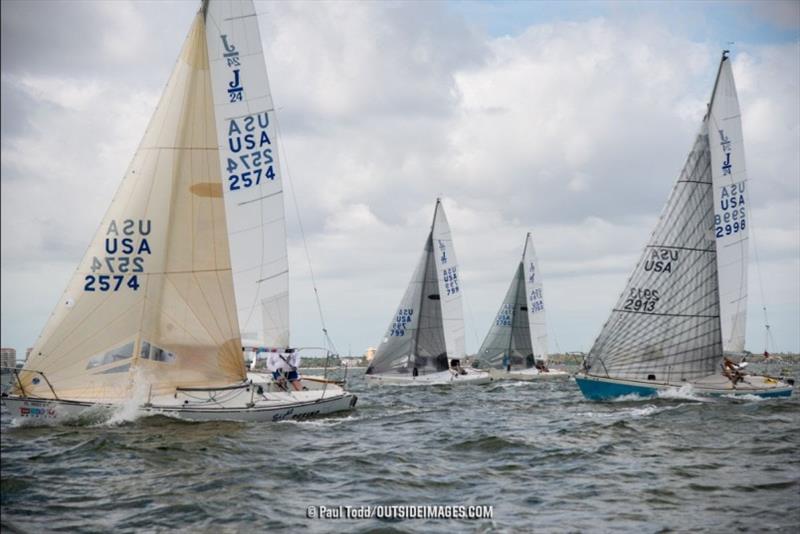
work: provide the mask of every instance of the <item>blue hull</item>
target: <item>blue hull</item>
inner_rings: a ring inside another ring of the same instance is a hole
[[[611,381],[607,381],[602,378],[596,378],[588,379],[576,375],[575,380],[584,396],[590,400],[596,401],[609,400],[629,395],[634,395],[645,398],[657,396],[659,388],[627,384]],[[739,390],[739,394],[749,394],[764,398],[790,397],[792,393],[792,388],[782,389],[753,391],[749,392]],[[734,391],[721,392],[698,391],[698,395],[715,396],[738,394]]]
[[[653,397],[657,395],[657,389],[655,388],[622,384],[591,379],[587,379],[576,376],[575,379],[581,391],[586,398],[590,400],[608,400],[628,395],[637,395],[641,397]]]

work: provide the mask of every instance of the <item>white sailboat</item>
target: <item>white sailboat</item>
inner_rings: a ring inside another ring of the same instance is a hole
[[[77,415],[89,409],[115,409],[124,404],[144,414],[159,413],[196,421],[216,420],[271,421],[302,418],[353,408],[357,398],[329,382],[307,382],[307,390],[287,392],[268,382],[255,383],[247,378],[242,352],[242,334],[259,344],[288,345],[288,280],[281,178],[277,163],[274,115],[253,0],[205,0],[194,20],[170,79],[126,174],[86,254],[34,346],[25,369],[17,374],[13,391],[2,399],[15,417],[46,419]]]
[[[548,368],[548,350],[546,316],[542,286],[541,273],[530,233],[527,233],[522,258],[518,264],[508,290],[492,325],[477,355],[480,368],[488,368],[492,378],[528,381],[553,378],[568,378],[569,374],[562,370]]]
[[[432,226],[425,243],[424,250],[407,289],[393,317],[386,334],[366,372],[367,383],[371,385],[450,385],[486,383],[492,380],[488,373],[463,366],[465,354],[464,328],[460,274],[449,226],[441,202],[437,199]]]
[[[746,181],[740,114],[730,61],[725,50],[722,57],[708,110],[689,156],[649,241],[621,296],[584,362],[584,371],[576,376],[577,384],[588,399],[601,400],[627,395],[652,396],[660,391],[688,387],[701,395],[755,395],[763,397],[790,396],[793,388],[778,378],[751,375],[724,356],[723,348],[740,351],[744,345],[748,220],[744,193]]]

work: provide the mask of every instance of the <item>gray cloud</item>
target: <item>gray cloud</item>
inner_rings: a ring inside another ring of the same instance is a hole
[[[562,350],[587,349],[618,295],[686,158],[710,92],[720,50],[682,35],[646,16],[531,25],[516,35],[491,38],[441,3],[258,3],[268,68],[282,129],[282,141],[331,329],[341,350],[349,344],[358,352],[379,340],[422,248],[437,194],[444,197],[464,275],[469,348],[476,349],[507,286],[526,231],[532,230],[545,275],[551,326]],[[28,345],[44,322],[103,214],[137,145],[193,16],[197,3],[3,2],[2,153],[2,339],[19,348]],[[786,348],[800,349],[799,319],[800,189],[799,44],[764,46],[741,44],[733,59],[742,108],[752,200],[767,303],[775,303],[774,330]],[[298,343],[316,343],[318,326],[293,204],[287,202],[290,242],[293,336]],[[757,292],[751,284],[750,340],[760,341]]]

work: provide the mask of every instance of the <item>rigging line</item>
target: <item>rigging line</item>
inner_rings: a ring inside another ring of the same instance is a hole
[[[756,238],[753,223],[753,210],[751,209],[747,211],[747,216],[750,220],[749,236],[752,243],[754,255],[756,271],[759,284],[759,288],[761,300],[762,310],[764,318],[764,326],[766,331],[765,336],[765,343],[764,350],[768,352],[768,344],[770,339],[772,340],[774,352],[778,352],[776,345],[775,347],[774,339],[771,332],[769,322],[765,295],[759,257]]]
[[[281,142],[279,146],[285,172],[286,183],[289,189],[297,218],[299,228],[308,265],[317,307],[325,343],[326,348],[330,347],[334,353],[338,353],[333,342],[328,333],[315,276],[307,243],[307,241],[294,188],[291,181],[287,154]],[[280,123],[279,114],[275,112],[275,120],[278,138],[283,139],[282,129]]]

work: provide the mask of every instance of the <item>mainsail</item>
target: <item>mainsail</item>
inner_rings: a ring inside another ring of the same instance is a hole
[[[461,359],[464,354],[464,332],[459,273],[450,230],[441,203],[437,200],[433,223],[422,254],[406,291],[370,366],[368,373],[381,373],[393,370],[409,371],[416,367],[419,372],[431,372],[447,370],[449,358]]]
[[[223,2],[212,1],[206,8],[207,42],[216,120],[217,142],[220,148],[220,163],[231,254],[231,260],[240,331],[245,344],[281,348],[289,345],[289,285],[282,179],[279,167],[275,112],[270,91],[257,19],[252,0],[235,0]]]
[[[522,260],[518,264],[508,290],[494,321],[478,353],[479,360],[490,367],[503,368],[504,356],[508,354],[512,368],[532,368],[536,360],[547,361],[547,336],[541,277],[530,232],[526,236]]]
[[[749,219],[747,211],[746,172],[740,110],[730,60],[723,55],[712,97],[707,118],[712,177],[714,186],[714,230],[717,246],[723,347],[726,351],[739,352],[744,351],[745,339],[747,299],[747,283]]]
[[[47,380],[32,372],[21,372],[22,393],[52,398],[48,380],[59,397],[77,400],[114,401],[128,397],[137,379],[150,386],[151,394],[168,393],[178,386],[211,387],[239,382],[245,378],[233,285],[214,110],[206,40],[205,20],[201,11],[195,20],[167,85],[132,162],[100,226],[61,299],[32,350],[26,368],[42,371]]]

